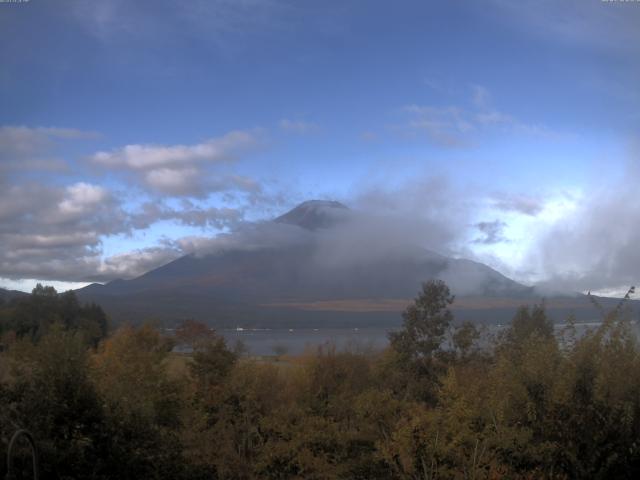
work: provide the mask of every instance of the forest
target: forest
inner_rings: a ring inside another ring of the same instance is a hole
[[[299,356],[253,357],[226,344],[223,338],[201,323],[185,319],[171,336],[152,324],[111,326],[99,305],[80,305],[73,292],[58,294],[53,288],[38,286],[30,295],[0,304],[1,347],[0,360],[0,444],[5,457],[10,436],[19,428],[30,431],[37,445],[41,479],[564,479],[637,478],[640,473],[640,349],[624,302],[610,312],[594,310],[603,323],[578,336],[571,318],[559,332],[545,312],[544,305],[522,306],[508,326],[492,336],[470,324],[458,324],[449,309],[455,299],[442,281],[428,281],[404,312],[402,328],[389,335],[389,347],[379,352],[356,347],[342,351],[327,343]],[[28,447],[21,442],[15,454],[13,478],[33,478]],[[193,354],[178,354],[173,350],[177,344],[190,346]]]

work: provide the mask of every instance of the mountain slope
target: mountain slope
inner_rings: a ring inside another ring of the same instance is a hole
[[[535,300],[532,289],[516,282],[483,264],[464,259],[452,259],[422,248],[392,245],[371,255],[367,253],[366,239],[351,243],[352,212],[339,202],[309,201],[257,229],[265,238],[278,228],[279,242],[266,242],[262,246],[241,241],[243,237],[231,246],[204,254],[187,255],[134,279],[113,281],[105,285],[94,284],[77,291],[80,299],[96,301],[116,318],[137,321],[150,317],[169,320],[192,316],[219,325],[252,324],[256,325],[305,324],[397,323],[400,311],[419,290],[421,282],[434,278],[444,279],[458,297],[473,298],[476,306],[466,309],[486,315],[486,308],[476,304],[503,303],[505,298],[512,302],[530,303]],[[282,233],[295,240],[281,241]]]
[[[1,288],[0,289],[0,301],[4,301],[6,302],[12,300],[12,299],[26,296],[28,294],[24,292],[13,290],[9,290]]]

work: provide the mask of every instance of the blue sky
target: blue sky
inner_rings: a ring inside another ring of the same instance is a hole
[[[243,222],[270,218],[309,198],[334,198],[357,208],[383,208],[408,217],[434,216],[444,224],[454,215],[458,234],[439,245],[429,245],[444,253],[481,260],[518,280],[609,291],[635,282],[631,247],[639,237],[640,210],[634,191],[637,174],[640,95],[640,3],[593,0],[450,2],[420,1],[334,1],[312,2],[263,0],[47,2],[34,0],[21,3],[0,3],[0,217],[0,285],[28,290],[39,280],[62,288],[136,275],[188,252],[186,239],[206,238],[232,230]],[[429,195],[434,184],[445,185],[447,195]]]

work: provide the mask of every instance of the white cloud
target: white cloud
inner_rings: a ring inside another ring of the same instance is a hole
[[[414,135],[425,134],[433,143],[447,147],[465,147],[470,145],[478,134],[489,129],[501,128],[506,132],[526,135],[543,136],[549,138],[556,138],[560,136],[543,125],[533,125],[522,122],[513,116],[499,110],[492,106],[490,92],[484,87],[474,84],[472,91],[470,108],[454,105],[445,106],[419,105],[414,104],[403,107],[402,111],[408,118],[405,124],[395,128],[404,133]]]
[[[617,51],[637,51],[640,47],[640,30],[638,26],[640,19],[640,11],[636,2],[618,1],[609,2],[599,1],[568,0],[561,2],[550,0],[527,0],[516,2],[505,0],[492,0],[487,4],[494,8],[484,10],[497,12],[501,21],[511,27],[550,42],[555,46],[560,42],[584,47]]]
[[[187,200],[183,200],[180,208],[171,208],[160,202],[151,202],[143,204],[139,211],[131,214],[129,219],[133,228],[138,229],[145,229],[156,222],[164,220],[174,220],[184,225],[196,227],[214,227],[218,229],[233,227],[243,220],[244,210],[240,208],[216,207],[200,207]]]
[[[99,137],[98,133],[69,128],[47,127],[34,127],[5,125],[0,127],[0,158],[3,169],[19,169],[38,168],[42,166],[52,167],[56,169],[65,168],[60,160],[42,157],[50,154],[56,145],[56,140],[67,140],[94,139]]]
[[[83,214],[93,210],[109,199],[109,192],[103,187],[83,182],[79,182],[66,188],[65,198],[59,203],[58,207],[60,212],[63,217],[70,217]]]
[[[176,195],[193,193],[195,184],[199,182],[198,175],[198,170],[195,168],[164,168],[153,169],[147,172],[144,177],[147,184],[158,191]]]
[[[178,167],[193,164],[199,162],[218,162],[232,159],[232,154],[240,149],[246,148],[255,144],[255,136],[248,132],[234,131],[216,139],[210,139],[200,144],[188,145],[142,145],[138,144],[128,145],[110,152],[101,151],[92,156],[92,160],[98,164],[110,167],[122,167],[137,170],[149,170],[159,168]]]
[[[262,0],[193,0],[189,2],[176,2],[168,0],[156,0],[152,2],[135,2],[120,0],[109,0],[94,4],[79,0],[72,1],[68,8],[76,21],[87,33],[108,45],[132,42],[156,46],[168,41],[173,43],[196,38],[200,44],[208,48],[215,47],[227,52],[241,50],[245,38],[292,27],[291,16],[299,11],[290,1]],[[154,55],[157,49],[145,49],[145,55]],[[318,22],[329,24],[328,20],[319,15]],[[331,18],[335,24],[337,19]],[[304,25],[308,28],[309,22]]]
[[[535,216],[542,212],[544,205],[544,201],[540,198],[532,196],[521,194],[496,193],[491,196],[490,200],[493,207],[499,210],[507,212],[515,211],[516,212],[531,216]]]
[[[588,197],[573,202],[573,208],[563,208],[561,203],[549,209],[549,226],[541,232],[539,241],[534,243],[528,257],[529,264],[543,276],[548,284],[580,290],[623,289],[640,283],[640,202],[637,192],[637,185],[640,180],[640,170],[630,163],[623,178],[615,182],[591,189]]]
[[[94,164],[107,168],[117,168],[130,175],[151,191],[170,196],[205,197],[211,192],[235,189],[252,192],[259,190],[257,182],[242,177],[221,172],[222,164],[232,161],[241,153],[258,145],[257,131],[233,131],[221,137],[210,139],[201,143],[190,145],[155,145],[133,144],[109,151],[101,151],[92,155],[91,159]]]
[[[570,217],[580,204],[582,196],[579,190],[550,190],[532,194],[504,192],[499,193],[493,192],[483,197],[479,203],[479,207],[475,212],[475,218],[481,221],[476,224],[486,237],[472,238],[472,245],[466,256],[487,264],[516,280],[526,284],[533,284],[546,278],[546,273],[540,269],[536,261],[532,260],[531,252],[537,250],[542,240],[552,226]],[[498,241],[490,241],[494,223],[497,228],[493,239]]]
[[[10,245],[13,245],[13,249],[5,253],[5,258],[18,258],[26,251],[33,253],[40,249],[45,255],[47,249],[93,245],[97,244],[99,240],[99,235],[94,231],[86,232],[64,233],[38,234],[7,234],[3,236],[3,241]]]
[[[242,221],[243,209],[202,207],[186,201],[174,209],[157,202],[145,204],[138,213],[126,211],[120,201],[105,187],[85,182],[79,182],[65,187],[51,187],[40,184],[14,185],[0,193],[0,277],[15,280],[29,278],[74,282],[110,280],[119,277],[131,278],[183,254],[183,250],[169,244],[140,249],[103,259],[102,241],[106,236],[126,235],[135,230],[144,230],[158,221],[168,220],[194,227],[222,229]]]
[[[130,228],[127,224],[127,216],[118,200],[104,187],[86,182],[78,182],[64,187],[52,186],[40,183],[16,183],[0,191],[0,277],[17,279],[32,278],[81,281],[87,279],[95,269],[100,253],[101,240],[104,236],[125,232]]]
[[[181,251],[169,247],[157,246],[117,254],[108,258],[101,262],[93,276],[96,279],[112,280],[116,278],[128,279],[136,277],[170,262],[183,255]]]
[[[125,204],[127,191],[113,190],[97,182],[98,176],[69,184],[62,175],[56,178],[21,174],[27,163],[41,173],[44,166],[54,175],[67,166],[66,162],[48,157],[58,140],[94,138],[93,133],[75,129],[7,126],[0,128],[0,277],[14,279],[33,279],[80,282],[111,279],[115,276],[135,276],[181,254],[175,246],[155,246],[103,259],[103,241],[110,236],[126,236],[162,221],[188,227],[223,230],[242,221],[247,202],[268,201],[269,197],[258,181],[224,168],[242,152],[256,145],[261,130],[237,131],[196,144],[162,145],[135,144],[108,151],[99,152],[91,157],[95,165],[113,170],[125,180],[133,180],[133,186],[143,185],[151,201],[139,210]],[[182,203],[169,202],[170,208],[157,194],[183,198]],[[217,206],[212,205],[212,193],[220,193]],[[189,201],[190,197],[199,197],[199,202]],[[230,201],[234,208],[223,206]]]
[[[460,146],[466,144],[466,134],[475,129],[475,125],[469,119],[467,113],[462,109],[455,106],[439,107],[428,106],[410,105],[402,109],[411,116],[407,125],[409,129],[415,132],[420,131],[424,132],[435,143],[446,146]]]

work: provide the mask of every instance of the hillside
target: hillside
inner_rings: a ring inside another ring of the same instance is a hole
[[[0,302],[3,301],[9,301],[14,298],[17,298],[22,297],[28,295],[24,292],[23,292],[15,290],[11,290],[0,288]]]
[[[341,203],[315,200],[304,203],[272,221],[253,226],[251,235],[236,235],[223,249],[185,256],[134,279],[113,281],[105,285],[93,284],[76,292],[83,301],[97,301],[117,320],[139,321],[149,318],[171,321],[188,316],[220,326],[313,326],[396,325],[400,320],[399,314],[419,289],[421,282],[434,278],[444,279],[458,298],[455,307],[458,318],[486,322],[507,322],[519,305],[539,301],[532,288],[517,283],[484,264],[465,259],[450,258],[422,248],[392,245],[380,253],[362,255],[365,246],[349,256],[339,256],[336,252],[343,242],[340,236],[357,224],[357,215]],[[548,308],[563,318],[572,312],[582,319],[591,319],[595,313],[590,303],[583,297],[550,299]],[[254,238],[267,239],[270,235],[278,239],[257,245]]]

